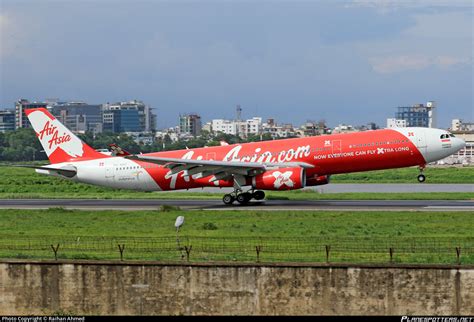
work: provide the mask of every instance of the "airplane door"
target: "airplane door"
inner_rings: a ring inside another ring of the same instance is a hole
[[[416,131],[415,134],[415,140],[417,148],[423,153],[426,152],[427,144],[425,135],[425,131],[421,130],[422,131]]]
[[[105,169],[105,177],[107,182],[114,182],[115,178],[115,173],[114,168],[116,167],[112,166],[107,166]]]
[[[333,154],[337,153],[341,153],[342,151],[342,149],[341,140],[333,140],[332,143],[332,152]]]

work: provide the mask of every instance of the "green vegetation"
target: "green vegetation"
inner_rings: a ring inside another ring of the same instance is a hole
[[[416,178],[419,173],[418,168],[414,167],[409,168],[405,168],[364,172],[343,174],[335,175],[331,177],[332,183],[417,183]],[[428,167],[423,171],[427,178],[425,183],[467,183],[474,184],[474,167]]]
[[[23,128],[15,131],[0,133],[0,161],[27,161],[42,160],[46,159],[46,155],[40,152],[42,149],[40,142],[36,136],[35,132],[31,129],[23,129]]]
[[[194,192],[154,192],[150,193],[133,191],[112,189],[77,183],[63,179],[41,175],[31,169],[0,166],[0,176],[2,180],[0,184],[0,198],[80,198],[103,199],[165,199],[169,198],[184,199],[222,199],[222,193]],[[460,193],[335,193],[320,193],[310,190],[300,190],[284,192],[267,192],[268,199],[291,200],[316,200],[375,199],[382,200],[390,199],[474,199],[474,192]],[[474,182],[472,177],[474,172],[472,168],[433,168],[433,177],[443,178],[443,175],[447,177],[463,177],[466,183]],[[379,171],[388,175],[393,171],[407,175],[416,169],[403,169],[399,170]],[[345,175],[336,175],[333,182],[341,182],[337,177],[366,175],[364,173]],[[351,181],[346,178],[344,182],[360,182],[355,179]],[[320,187],[324,192],[324,186]]]
[[[326,235],[349,236],[377,236],[390,238],[398,236],[435,237],[473,237],[474,223],[471,212],[406,212],[312,211],[281,211],[277,212],[255,211],[235,211],[231,210],[219,211],[206,210],[172,211],[131,211],[109,210],[105,211],[87,210],[69,210],[58,207],[45,210],[6,209],[0,211],[0,234],[32,235],[41,236],[53,235],[76,236],[112,236],[151,237],[174,236],[174,223],[177,216],[183,214],[186,218],[182,233],[193,236],[224,237],[260,236],[275,237],[289,237]],[[202,228],[215,225],[219,229],[204,229]]]
[[[253,211],[141,211],[132,212],[122,211],[80,211],[55,208],[47,210],[1,210],[0,215],[0,258],[53,258],[52,245],[59,245],[58,258],[119,259],[118,244],[125,245],[124,259],[165,260],[180,260],[185,254],[183,246],[192,247],[190,259],[195,261],[210,260],[235,260],[254,261],[256,257],[255,246],[261,246],[260,261],[326,261],[325,247],[330,246],[332,261],[364,262],[387,262],[389,258],[389,248],[394,248],[394,262],[433,263],[454,263],[456,259],[455,247],[462,247],[461,263],[474,263],[474,223],[471,212],[420,212],[284,211],[277,212]],[[180,248],[176,243],[175,220],[178,215],[185,215],[185,222],[180,231]]]

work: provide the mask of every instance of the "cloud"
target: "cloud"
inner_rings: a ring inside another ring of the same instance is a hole
[[[379,103],[382,98],[391,106],[404,101],[437,94],[437,100],[447,105],[460,106],[457,117],[463,117],[472,105],[472,11],[448,8],[451,3],[416,1],[338,1],[292,2],[204,1],[200,2],[136,1],[67,1],[1,0],[0,29],[0,106],[11,107],[16,98],[25,97],[33,100],[48,97],[85,100],[92,103],[139,98],[158,109],[160,127],[174,125],[178,112],[196,111],[205,119],[217,117],[233,117],[235,103],[241,104],[247,116],[258,115],[272,117],[289,122],[299,122],[309,118],[324,118],[339,122],[366,122],[367,115],[380,120],[386,116]],[[364,114],[352,109],[356,105],[364,106]],[[403,71],[418,71],[407,78]],[[383,15],[379,9],[385,7],[391,9]],[[350,3],[354,5],[344,10],[343,6]],[[418,79],[428,75],[422,83]]]
[[[463,64],[467,64],[471,61],[469,59],[450,56],[440,56],[430,57],[422,55],[398,55],[400,56],[377,57],[370,58],[369,62],[375,72],[383,74],[388,74],[409,71],[417,71],[432,67],[440,68],[444,69],[451,68],[457,65]]]

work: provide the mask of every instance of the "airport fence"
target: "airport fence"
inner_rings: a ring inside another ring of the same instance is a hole
[[[459,238],[391,237],[329,237],[325,236],[289,238],[283,237],[207,237],[187,236],[147,237],[46,236],[4,235],[0,233],[0,258],[59,259],[136,260],[179,261],[201,262],[206,261],[269,262],[302,262],[395,263],[465,264],[474,264],[474,238]]]

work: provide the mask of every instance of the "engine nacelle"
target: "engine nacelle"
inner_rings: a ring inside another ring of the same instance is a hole
[[[263,173],[252,178],[252,184],[253,188],[257,189],[268,190],[291,190],[303,188],[306,186],[306,174],[304,169],[299,167],[292,168],[282,168],[274,170],[270,170]]]
[[[328,184],[330,181],[330,177],[331,176],[327,175],[320,176],[315,175],[306,179],[306,186],[315,186]]]

